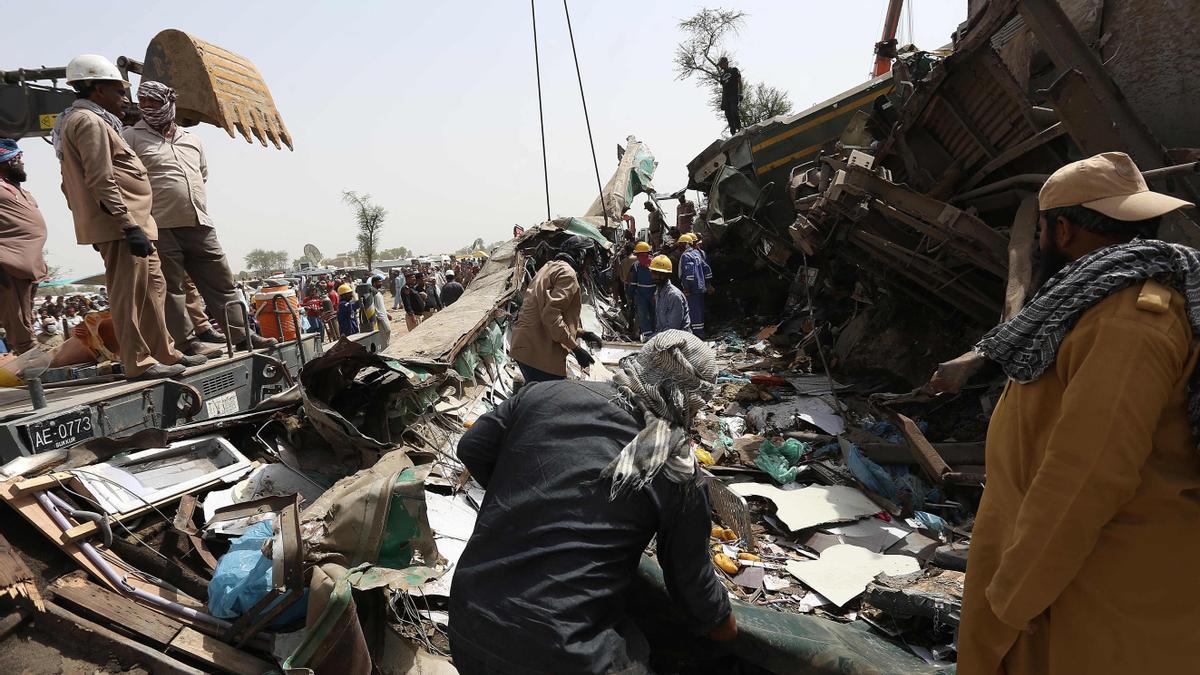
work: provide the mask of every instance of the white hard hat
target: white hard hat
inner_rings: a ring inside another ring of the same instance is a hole
[[[82,81],[96,80],[119,81],[129,85],[116,66],[104,56],[92,54],[84,54],[71,59],[66,68],[66,82],[69,84]]]

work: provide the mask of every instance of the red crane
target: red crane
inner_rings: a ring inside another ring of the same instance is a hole
[[[904,0],[889,0],[888,10],[886,15],[881,40],[875,44],[875,58],[872,76],[877,77],[889,72],[892,60],[896,55],[897,44],[896,35]]]

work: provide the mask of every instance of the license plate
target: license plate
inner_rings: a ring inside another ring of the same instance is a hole
[[[239,411],[238,401],[236,392],[232,391],[212,398],[206,401],[206,405],[207,417],[212,418],[235,414]]]
[[[96,435],[88,409],[78,409],[44,420],[32,423],[26,428],[29,434],[31,450],[34,454],[46,451],[69,447]]]

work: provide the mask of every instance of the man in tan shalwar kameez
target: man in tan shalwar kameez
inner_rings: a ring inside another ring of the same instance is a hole
[[[1157,226],[1158,217],[1189,203],[1149,191],[1134,163],[1123,153],[1107,153],[1063,167],[1048,180],[1039,196],[1044,272],[1056,272],[1017,316],[986,335],[975,350],[999,364],[1011,378],[991,418],[986,447],[987,485],[973,530],[959,639],[958,675],[1184,673],[1198,670],[1194,651],[1200,631],[1200,463],[1189,404],[1200,402],[1193,377],[1198,352],[1188,309],[1200,306],[1200,251],[1151,239],[1130,239]]]

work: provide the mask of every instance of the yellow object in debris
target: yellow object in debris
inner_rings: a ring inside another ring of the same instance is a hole
[[[739,560],[760,562],[761,558],[757,555],[747,552],[741,552],[737,555]]]
[[[723,541],[735,541],[739,538],[737,534],[732,530],[727,528],[724,528],[719,538]]]
[[[464,428],[470,428],[475,424],[474,420],[464,420],[463,423]]]
[[[728,574],[732,575],[736,574],[740,571],[740,567],[734,559],[722,553],[719,553],[714,556],[714,562],[720,569]]]
[[[711,527],[710,536],[713,538],[720,539],[724,530],[724,528],[718,525],[714,525]]]
[[[711,466],[716,463],[710,452],[702,448],[698,447],[694,449],[694,453],[699,463],[706,466]]]

